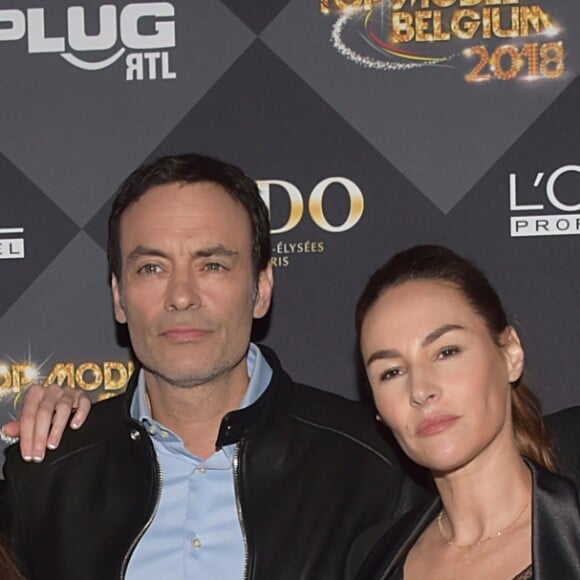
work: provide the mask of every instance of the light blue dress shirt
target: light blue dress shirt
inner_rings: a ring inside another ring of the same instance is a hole
[[[130,409],[132,418],[143,423],[150,436],[161,468],[162,478],[161,498],[153,521],[139,542],[129,562],[126,575],[127,580],[193,579],[206,580],[238,580],[242,579],[245,563],[245,546],[239,519],[234,486],[233,459],[235,445],[229,445],[217,451],[204,461],[187,450],[181,438],[153,419],[147,401],[143,372],[141,372]],[[247,407],[257,400],[266,389],[272,376],[272,370],[255,344],[250,344],[247,361],[250,383],[240,408]]]

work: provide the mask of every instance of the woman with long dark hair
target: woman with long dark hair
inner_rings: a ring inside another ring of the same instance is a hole
[[[405,453],[414,461],[430,470],[439,496],[430,503],[415,509],[384,534],[361,564],[356,580],[417,579],[580,579],[580,511],[576,489],[570,481],[558,474],[548,435],[536,397],[523,383],[524,353],[517,331],[509,324],[499,298],[485,276],[467,260],[441,246],[419,246],[397,254],[371,277],[357,305],[356,322],[362,358],[380,417],[388,425]],[[365,546],[355,545],[354,553],[365,553]]]

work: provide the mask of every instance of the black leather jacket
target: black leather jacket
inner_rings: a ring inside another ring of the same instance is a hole
[[[532,514],[532,555],[534,580],[571,580],[580,578],[580,505],[576,488],[570,479],[554,474],[526,459],[532,475],[533,487]],[[368,530],[357,539],[352,548],[347,567],[346,578],[356,580],[396,580],[403,577],[402,568],[408,553],[427,526],[431,524],[441,509],[441,499],[437,497],[429,502],[416,508],[385,532],[378,534],[378,526]]]
[[[422,493],[398,468],[393,452],[377,430],[373,416],[360,405],[328,393],[293,383],[270,350],[262,349],[274,371],[271,384],[259,400],[250,407],[227,414],[222,421],[217,446],[236,443],[234,473],[239,515],[247,551],[245,578],[259,580],[342,579],[350,542],[364,529],[380,520],[393,521],[420,500]],[[132,551],[154,517],[161,489],[159,467],[152,443],[142,426],[130,418],[128,408],[136,383],[136,372],[126,394],[95,405],[85,426],[76,432],[68,429],[58,450],[49,453],[43,464],[27,464],[20,459],[18,448],[9,448],[5,468],[6,485],[0,513],[0,525],[28,579],[106,579],[123,578]]]

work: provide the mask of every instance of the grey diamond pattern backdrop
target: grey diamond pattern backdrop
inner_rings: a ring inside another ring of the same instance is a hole
[[[580,56],[580,3],[575,0],[517,1],[505,6],[483,0],[470,10],[482,20],[473,40],[457,35],[449,41],[393,43],[387,34],[390,14],[401,9],[417,18],[422,5],[428,31],[435,28],[437,11],[448,25],[464,3],[360,0],[173,0],[169,2],[78,2],[18,0],[0,6],[0,275],[0,421],[12,414],[36,367],[39,381],[56,380],[86,389],[96,399],[120,392],[130,357],[125,336],[114,324],[106,274],[106,219],[115,187],[136,166],[160,155],[194,150],[235,162],[258,180],[271,211],[276,282],[275,302],[269,320],[257,328],[257,338],[275,348],[293,377],[352,398],[360,397],[363,386],[356,365],[352,313],[356,298],[369,274],[395,251],[417,243],[444,243],[473,259],[490,275],[528,346],[528,376],[548,412],[580,403],[580,323],[578,249],[580,226]],[[519,19],[517,34],[483,38],[484,21],[496,9],[504,29],[510,27],[506,12]],[[523,17],[531,9],[547,14],[553,27],[524,34]],[[479,60],[487,80],[471,83],[464,78]],[[482,45],[491,57],[465,56],[465,48]]]

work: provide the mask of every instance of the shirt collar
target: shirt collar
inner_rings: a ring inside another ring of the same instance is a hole
[[[242,409],[250,406],[265,392],[270,382],[273,371],[258,347],[254,343],[250,343],[247,355],[247,365],[249,380],[249,384],[239,409]],[[143,369],[141,369],[138,376],[137,385],[130,404],[130,414],[132,418],[144,424],[146,427],[153,426],[156,431],[169,433],[173,441],[181,439],[178,436],[156,421],[152,417],[147,395]],[[233,451],[232,446],[225,446],[224,449],[229,456]]]

